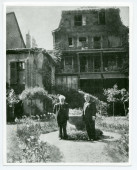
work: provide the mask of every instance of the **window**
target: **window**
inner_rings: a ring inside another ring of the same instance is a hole
[[[73,45],[73,39],[72,38],[68,38],[69,47],[72,47]]]
[[[80,37],[79,40],[79,42],[86,42],[86,37]]]
[[[74,18],[74,25],[77,26],[82,26],[82,15],[76,15]]]
[[[101,60],[100,56],[94,56],[94,72],[100,72],[101,70]]]
[[[105,11],[100,11],[99,14],[99,24],[104,25],[105,25]]]
[[[17,70],[20,71],[25,69],[25,63],[23,62],[17,62]]]
[[[23,62],[11,62],[10,65],[10,84],[15,84],[19,83],[20,84],[24,84],[25,82],[25,71],[24,73],[25,67],[25,63]]]
[[[115,54],[110,54],[112,53],[108,54],[105,54],[103,57],[103,64],[104,70],[105,72],[110,71],[117,71],[118,70],[117,63],[118,58],[117,57]]]
[[[83,47],[84,49],[87,45],[87,38],[85,37],[79,37],[79,40],[78,47]]]
[[[101,48],[101,37],[94,37],[94,48],[97,49]]]
[[[65,65],[72,65],[72,57],[65,57]]]
[[[81,56],[80,59],[80,72],[87,72],[88,71],[87,68],[87,58],[83,56]]]
[[[86,45],[86,39],[87,41],[86,37],[79,37],[79,46],[81,47],[85,47]]]
[[[86,16],[82,16],[82,24],[83,26],[86,25]]]

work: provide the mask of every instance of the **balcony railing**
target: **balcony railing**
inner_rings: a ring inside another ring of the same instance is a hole
[[[101,47],[101,42],[94,42],[94,46],[93,44],[94,49],[100,49]]]
[[[101,66],[91,65],[81,65],[76,64],[72,65],[65,65],[64,68],[56,69],[56,73],[63,73],[68,74],[66,73],[77,74],[78,72],[83,73],[102,72],[113,72],[117,71],[116,72],[120,70],[122,66],[120,67],[115,65],[111,65],[105,66],[103,64],[101,68]]]
[[[78,64],[73,64],[75,65],[65,65],[65,67],[58,70],[57,73],[78,73],[78,68],[79,70]]]

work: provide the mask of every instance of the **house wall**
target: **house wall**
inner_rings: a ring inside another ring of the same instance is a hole
[[[99,10],[86,10],[80,11],[82,10],[70,11],[63,11],[61,21],[58,29],[54,31],[53,30],[54,48],[59,48],[63,50],[82,49],[83,47],[79,45],[79,37],[86,37],[86,42],[84,46],[84,50],[85,49],[94,49],[94,37],[100,37],[101,48],[121,47],[122,43],[122,38],[125,33],[125,31],[121,31],[121,33],[119,30],[124,28],[126,31],[126,27],[123,26],[120,17],[119,13],[119,9],[103,9]],[[75,26],[74,23],[74,19],[75,15],[82,15],[82,18],[86,18],[85,25],[79,26]],[[100,24],[99,18],[99,14],[102,10],[105,11],[105,24]],[[73,45],[69,47],[68,38],[72,37],[73,41]],[[116,23],[117,24],[119,25],[117,27]],[[116,32],[118,33],[116,35],[115,31]]]
[[[43,81],[44,77],[43,77],[47,72],[46,67],[47,69],[47,66],[50,68],[51,72],[49,75],[50,76],[51,84],[52,85],[54,86],[55,84],[55,67],[52,63],[48,61],[47,56],[41,52],[24,52],[16,53],[11,52],[13,53],[7,53],[6,68],[6,82],[10,84],[11,84],[11,72],[10,66],[11,62],[21,62],[21,61],[25,63],[25,66],[23,79],[24,81],[20,83],[24,84],[25,88],[33,87],[37,86],[42,87],[44,87]],[[48,63],[46,66],[46,62],[48,62]]]
[[[10,70],[10,66],[11,62],[17,62],[21,61],[25,62],[28,56],[29,55],[25,53],[19,54],[15,54],[17,53],[13,54],[7,54],[6,57],[6,82],[10,84],[10,79],[11,77],[10,73],[11,75]]]

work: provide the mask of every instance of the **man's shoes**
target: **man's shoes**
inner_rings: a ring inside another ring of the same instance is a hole
[[[60,140],[63,139],[62,135],[59,135],[59,138]]]
[[[63,137],[63,139],[67,140],[68,138],[67,134],[66,136]]]

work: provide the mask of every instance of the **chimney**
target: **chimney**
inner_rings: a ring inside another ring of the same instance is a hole
[[[32,48],[34,48],[38,47],[36,41],[34,37],[32,37]]]
[[[26,48],[31,48],[31,37],[29,32],[29,30],[27,35],[26,33]]]

